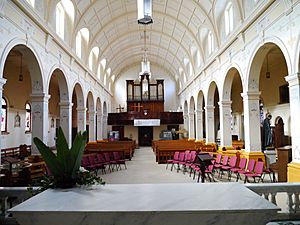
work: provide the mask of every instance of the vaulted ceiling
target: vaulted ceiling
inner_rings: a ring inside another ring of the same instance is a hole
[[[258,6],[267,1],[247,0],[153,0],[153,24],[145,26],[137,24],[137,0],[69,0],[73,3],[75,11],[74,22],[70,33],[69,44],[74,50],[76,35],[83,28],[87,28],[90,34],[88,44],[85,49],[86,53],[85,59],[82,59],[84,63],[88,64],[88,56],[90,51],[95,47],[99,47],[98,63],[103,59],[107,60],[106,69],[111,68],[111,75],[114,74],[117,78],[124,70],[141,63],[144,47],[144,29],[146,29],[146,45],[148,58],[152,65],[156,65],[163,68],[178,81],[183,81],[182,75],[184,74],[191,77],[201,71],[201,67],[214,55],[207,48],[208,33],[211,32],[213,36],[214,51],[216,52],[222,44],[232,34],[225,34],[224,21],[224,12],[227,6],[231,3],[233,10],[234,20],[233,24],[236,29]],[[53,18],[56,5],[61,1],[59,0],[43,0],[43,8],[50,12],[45,12],[45,19],[48,20],[48,24],[55,26],[55,22]]]

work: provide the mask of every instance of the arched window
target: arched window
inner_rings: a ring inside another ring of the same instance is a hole
[[[214,48],[214,40],[212,39],[214,39],[213,35],[211,31],[209,31],[208,36],[208,53],[209,55],[213,52]]]
[[[94,47],[91,51],[89,57],[89,66],[90,70],[94,71],[95,65],[96,67],[96,63],[98,60],[99,53],[99,49],[98,47]]]
[[[2,98],[2,105],[1,120],[1,132],[7,132],[7,102],[5,98]]]
[[[232,33],[233,27],[233,7],[231,2],[226,6],[225,13],[225,34],[228,35],[231,31]]]
[[[31,118],[32,118],[31,115],[31,105],[28,103],[26,103],[25,107],[26,111],[25,120],[25,132],[30,132],[31,130],[31,121],[32,123]]]
[[[79,31],[78,32],[76,36],[76,44],[75,48],[76,54],[80,59],[82,56],[82,46],[83,48],[87,46],[89,41],[89,30],[87,28],[83,28]]]
[[[107,74],[105,72],[104,76],[104,80],[103,81],[104,85],[106,85]]]
[[[34,8],[35,6],[35,0],[25,0]]]
[[[56,7],[56,32],[63,40],[64,38],[64,29],[65,19],[65,15],[63,6],[61,2],[59,2]]]
[[[56,6],[56,32],[64,41],[65,35],[65,24],[67,24],[71,26],[73,26],[74,19],[75,13],[74,6],[71,0],[61,0]]]

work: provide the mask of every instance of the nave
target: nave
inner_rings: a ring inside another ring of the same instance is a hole
[[[189,170],[184,175],[182,170],[179,170],[177,174],[176,169],[176,165],[172,171],[170,170],[171,164],[166,171],[166,164],[158,164],[155,160],[155,156],[153,152],[151,147],[141,147],[135,150],[135,154],[131,161],[126,161],[127,168],[126,171],[122,165],[122,170],[112,172],[108,172],[105,174],[100,174],[106,183],[111,184],[132,184],[153,183],[151,184],[160,183],[197,183],[198,174],[197,173],[194,181],[193,176],[189,177]],[[221,179],[219,178],[217,173],[214,177],[216,182],[229,182],[225,173]],[[268,175],[264,177],[264,182],[269,183],[271,182]],[[233,179],[231,179],[231,182],[235,182],[235,177],[233,174]],[[244,181],[240,179],[239,183],[244,183]],[[205,181],[209,183],[209,180]]]

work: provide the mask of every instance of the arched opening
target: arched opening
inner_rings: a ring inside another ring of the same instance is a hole
[[[208,142],[214,142],[219,143],[220,139],[220,119],[219,100],[219,93],[218,88],[215,82],[214,81],[210,84],[208,92],[208,97],[206,109],[207,116],[206,119],[206,129],[207,133],[206,140]]]
[[[94,104],[94,100],[93,96],[91,92],[89,92],[87,98],[86,108],[88,109],[87,113],[86,114],[86,129],[88,132],[88,140],[91,141],[95,141],[95,123],[96,119],[95,116],[96,116]]]
[[[274,136],[271,131],[269,133],[264,131],[269,130],[268,126],[274,127],[274,118],[280,116],[286,126],[284,127],[285,135],[291,137],[291,132],[287,125],[288,118],[290,114],[289,93],[289,89],[288,84],[285,79],[288,73],[287,64],[284,56],[280,48],[276,44],[270,43],[265,44],[257,51],[251,64],[248,85],[248,93],[256,93],[257,97],[247,101],[247,104],[251,105],[252,111],[256,109],[258,113],[244,112],[249,114],[245,116],[245,134],[248,135],[248,149],[254,148],[261,149],[274,149]],[[264,123],[267,119],[267,114],[271,114],[273,119],[269,119],[269,123]],[[245,142],[247,149],[247,136]],[[287,142],[291,138],[286,138]],[[291,143],[282,143],[285,145]],[[267,137],[271,135],[271,139]],[[266,142],[265,140],[270,140]]]
[[[103,138],[102,135],[102,111],[101,102],[100,98],[97,98],[96,105],[96,136],[97,134],[96,140],[101,140]]]
[[[195,126],[196,128],[195,122],[196,124],[195,111],[195,102],[193,97],[192,96],[190,100],[189,113],[189,138],[194,139],[195,139],[196,135],[196,131]]]
[[[205,129],[206,131],[205,124],[205,109],[204,111],[205,103],[204,96],[202,91],[201,90],[198,94],[197,101],[196,118],[196,138],[197,140],[201,140],[205,138],[206,136],[206,134]]]
[[[107,122],[108,112],[107,108],[107,104],[105,101],[103,104],[103,114],[102,121],[103,129],[102,127],[103,131],[102,129],[103,133],[102,134],[103,138],[107,138],[108,137]]]
[[[41,71],[37,57],[31,49],[24,45],[17,45],[12,48],[8,54],[4,64],[3,76],[6,80],[3,90],[2,96],[7,100],[6,111],[7,125],[5,135],[2,135],[2,139],[1,148],[5,148],[16,147],[22,144],[31,145],[32,147],[32,154],[40,154],[36,148],[35,145],[32,145],[32,137],[38,137],[46,143],[48,138],[48,124],[43,119],[43,114],[48,113],[48,109],[44,102],[48,102],[48,97],[44,94],[44,90]],[[32,123],[30,129],[26,128],[26,103],[30,104],[32,113]]]
[[[73,105],[72,108],[72,143],[74,139],[77,133],[77,132],[86,130],[86,110],[84,102],[83,94],[81,86],[78,82],[73,89],[72,100]]]

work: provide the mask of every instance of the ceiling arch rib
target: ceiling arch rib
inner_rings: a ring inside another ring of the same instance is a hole
[[[139,59],[140,61],[140,55],[135,54],[135,55],[132,56],[132,58],[122,58],[122,59],[115,68],[116,68],[116,70],[120,71],[120,73],[126,69],[127,68],[129,68],[133,66],[140,65]],[[167,66],[163,66],[158,62],[163,59],[162,56],[153,55],[149,55],[152,57],[156,57],[158,59],[156,60],[151,61],[151,65],[156,65],[159,67],[160,67],[169,72],[169,74],[175,81],[175,75],[179,72],[177,71],[176,71],[174,67],[170,62],[166,61]],[[132,63],[132,60],[135,60],[136,63]],[[136,76],[138,77],[138,73]]]
[[[173,39],[169,36],[166,37],[162,35],[158,32],[151,34],[151,38],[156,35],[160,36],[153,39],[158,40],[154,42],[151,43],[153,44],[147,44],[146,48],[150,49],[146,52],[151,52],[155,50],[151,49],[156,46],[156,47],[164,49],[170,51],[170,53],[180,61],[182,59],[187,56],[188,50],[187,50],[181,47],[180,43],[175,39]],[[141,55],[141,57],[143,53],[143,49],[144,45],[142,40],[141,40],[137,43],[128,42],[128,35],[124,35],[123,37],[117,40],[115,40],[117,43],[110,46],[113,46],[109,48],[102,51],[101,51],[103,55],[105,55],[107,59],[110,63],[114,63],[113,59],[119,54],[123,51],[119,50],[122,49],[133,47],[133,48],[138,47]],[[136,37],[135,33],[131,32],[132,38]],[[190,50],[188,54],[191,54]],[[123,56],[125,55],[120,55]]]
[[[101,47],[103,53],[105,52],[105,48],[109,48],[112,42],[115,42],[120,36],[124,35],[129,34],[139,29],[140,31],[144,30],[142,26],[137,24],[136,20],[134,19],[130,21],[120,17],[116,17],[114,20],[102,27],[98,29],[95,35],[95,28],[91,30],[93,38],[91,39],[90,46],[92,46],[101,43],[101,46],[105,46],[107,47]],[[147,27],[148,32],[156,31],[161,33],[166,34],[174,39],[180,40],[181,44],[187,51],[187,56],[191,57],[188,51],[192,42],[200,51],[203,55],[203,51],[197,36],[197,31],[194,33],[187,27],[182,23],[175,18],[165,14],[161,14],[161,16],[164,16],[164,20],[152,25]],[[128,13],[124,16],[132,16],[136,14],[134,10],[133,12]],[[113,41],[110,39],[113,38]],[[133,40],[136,41],[136,38]]]
[[[148,53],[148,58],[151,63],[155,61],[162,66],[167,61],[168,65],[172,65],[178,67],[180,66],[183,67],[183,63],[176,56],[176,55],[166,49],[156,45],[157,46],[152,46],[153,48],[153,52],[159,52],[155,54]],[[129,59],[133,56],[139,56],[139,59],[140,58],[138,62],[140,63],[142,58],[141,50],[140,50],[139,46],[133,45],[135,46],[126,46],[121,49],[119,49],[119,54],[114,55],[109,61],[108,67],[112,67],[113,63],[119,65],[121,60],[122,61],[124,57],[125,58]],[[115,66],[115,70],[114,73],[117,74],[119,73]],[[157,61],[157,56],[161,56],[159,61]],[[171,54],[171,58],[167,56]]]
[[[153,9],[154,25],[148,26],[150,34],[155,33],[148,42],[146,46],[150,46],[148,53],[154,56],[160,54],[165,55],[166,48],[172,58],[164,59],[164,63],[173,64],[177,66],[181,65],[184,58],[188,58],[193,66],[193,71],[197,71],[197,66],[194,62],[190,49],[192,46],[198,48],[202,62],[205,56],[201,43],[197,36],[199,26],[205,22],[214,27],[212,20],[207,16],[211,13],[212,1],[206,0],[202,3],[195,2],[191,0],[174,0],[170,1],[164,0],[153,0]],[[78,14],[74,31],[74,35],[83,26],[88,27],[91,32],[91,40],[88,47],[99,46],[100,50],[100,54],[99,58],[106,58],[112,69],[114,74],[117,74],[116,70],[122,71],[123,69],[115,66],[120,63],[110,61],[115,58],[117,59],[116,55],[124,53],[119,51],[120,47],[120,43],[130,49],[132,45],[138,45],[138,49],[143,47],[142,40],[139,45],[136,40],[142,30],[136,21],[136,0],[112,1],[91,1],[73,0],[74,4],[81,9],[77,9]],[[164,50],[151,52],[152,45]],[[129,57],[133,61],[130,63],[137,63],[133,57]],[[132,33],[139,34],[134,38]],[[142,50],[135,54],[141,54]],[[127,38],[127,41],[122,40]],[[177,70],[177,67],[172,70]]]

